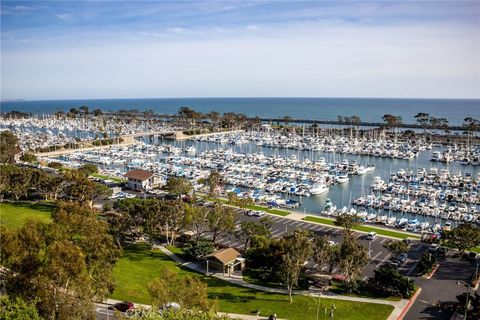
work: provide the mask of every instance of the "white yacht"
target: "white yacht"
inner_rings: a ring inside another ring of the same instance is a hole
[[[328,191],[329,189],[325,184],[321,183],[315,183],[310,189],[309,191],[311,195],[316,195],[324,193]]]

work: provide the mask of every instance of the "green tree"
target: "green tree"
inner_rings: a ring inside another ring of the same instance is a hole
[[[269,236],[271,227],[271,221],[268,217],[264,217],[257,221],[241,221],[240,228],[237,233],[237,238],[243,238],[244,244],[244,252],[246,251],[249,244],[253,236]]]
[[[212,170],[207,178],[199,179],[199,183],[207,186],[209,191],[208,194],[211,197],[215,197],[218,195],[219,191],[223,184],[223,178],[220,173],[216,170]]]
[[[182,195],[186,195],[190,193],[192,191],[193,187],[191,183],[188,179],[181,177],[180,178],[174,177],[170,177],[167,181],[165,188],[171,194],[179,196],[181,198]]]
[[[84,174],[88,177],[94,173],[98,173],[98,167],[95,165],[91,163],[89,163],[82,165],[79,169],[78,167],[78,171]]]
[[[430,116],[428,113],[420,112],[418,114],[413,117],[415,118],[417,123],[424,129],[424,133],[427,128],[429,123],[429,121]]]
[[[368,290],[376,294],[379,294],[385,297],[395,296],[400,297],[406,298],[410,298],[411,294],[414,290],[414,281],[406,277],[401,275],[396,269],[389,265],[385,265],[374,271],[374,276],[370,277],[367,282],[366,286]]]
[[[361,275],[364,267],[368,264],[368,256],[367,249],[363,245],[359,244],[355,238],[351,235],[347,234],[348,235],[344,235],[344,239],[342,244],[340,248],[338,259],[338,264],[342,274],[345,278],[345,285],[348,292],[350,292],[356,286],[358,279]]]
[[[188,259],[195,261],[199,261],[205,257],[207,255],[212,253],[215,249],[214,244],[211,240],[203,238],[201,238],[195,243],[191,243],[187,245],[184,249],[185,254],[190,258]]]
[[[41,319],[36,309],[35,300],[32,302],[27,302],[22,299],[18,297],[12,298],[6,295],[0,295],[0,320],[39,320]]]
[[[284,116],[283,118],[283,122],[284,122],[286,127],[288,126],[289,122],[293,121],[292,120],[292,117],[288,116]]]
[[[402,123],[402,117],[389,114],[385,114],[382,118],[383,121],[386,122],[387,126],[390,127],[396,128],[400,126]]]
[[[184,220],[183,224],[185,227],[189,227],[193,228],[194,234],[195,244],[202,237],[205,232],[209,222],[208,219],[210,212],[209,208],[201,206],[191,205],[186,205],[185,207]]]
[[[65,197],[69,200],[78,201],[81,203],[88,204],[92,208],[95,201],[101,198],[106,198],[112,194],[112,190],[107,186],[103,184],[94,182],[88,179],[83,173],[77,172],[67,172],[64,176],[66,180],[66,185],[64,189]]]
[[[37,161],[37,157],[32,153],[28,152],[26,152],[21,155],[20,160],[24,162],[33,163]]]
[[[175,237],[175,233],[182,225],[185,220],[185,207],[182,202],[174,201],[162,201],[161,204],[161,210],[160,221],[163,234],[164,233],[167,245],[173,245]]]
[[[210,209],[208,216],[208,225],[209,229],[213,234],[212,241],[215,243],[217,236],[222,233],[226,233],[235,231],[235,213],[231,208],[224,206],[220,203],[216,203],[212,209]]]
[[[355,215],[344,214],[336,217],[336,219],[334,222],[335,225],[343,228],[345,234],[350,234],[352,233],[351,229],[359,225],[360,221],[359,217]]]
[[[340,247],[337,244],[331,245],[329,236],[323,236],[315,235],[313,243],[313,259],[318,266],[317,268],[320,270],[327,265],[328,269],[328,272],[331,273],[338,262],[339,250]]]
[[[84,115],[85,115],[89,114],[89,110],[88,106],[82,106],[79,108],[80,112],[81,110]]]
[[[53,223],[47,224],[30,220],[21,229],[12,231],[2,227],[0,251],[3,265],[6,269],[4,280],[5,292],[11,296],[20,297],[26,301],[38,298],[41,302],[37,307],[40,315],[49,319],[94,319],[92,300],[96,298],[102,300],[107,292],[111,292],[113,288],[113,282],[108,280],[111,276],[114,263],[118,257],[115,253],[115,248],[109,247],[108,238],[103,237],[107,231],[95,229],[91,233],[83,232],[91,226],[85,216],[78,217],[76,211],[60,211],[54,216]],[[113,263],[106,263],[113,258]]]
[[[401,253],[405,253],[409,251],[409,247],[407,243],[403,241],[395,240],[389,240],[383,244],[383,247],[387,249],[392,255],[397,255]]]
[[[449,231],[445,231],[443,236],[446,243],[457,248],[460,252],[462,254],[467,250],[475,247],[480,246],[480,228],[470,223],[464,223]]]
[[[160,277],[155,279],[148,285],[148,289],[151,299],[152,306],[160,307],[173,302],[177,303],[184,309],[195,309],[205,311],[211,310],[214,305],[208,300],[207,289],[207,285],[202,282],[197,278],[186,276],[181,276],[174,272],[166,268],[160,271]]]
[[[284,237],[284,252],[282,256],[282,262],[280,266],[280,276],[289,293],[290,302],[293,302],[292,295],[293,288],[298,285],[298,282],[305,264],[312,253],[312,246],[309,237],[308,231],[304,230],[298,230],[298,229]]]
[[[14,163],[15,161],[14,156],[20,152],[20,148],[18,143],[19,141],[15,134],[10,131],[7,130],[0,132],[0,163]]]

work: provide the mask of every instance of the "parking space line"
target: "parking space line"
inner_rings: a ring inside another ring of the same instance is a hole
[[[382,241],[379,243],[383,244],[387,239],[388,238],[382,238]]]
[[[371,261],[375,261],[376,259],[377,257],[378,259],[378,255],[379,257],[382,253],[382,251],[379,252],[374,256],[371,258]]]
[[[291,221],[288,219],[283,219],[285,220],[281,223],[286,224],[287,224]]]
[[[300,221],[296,221],[292,223],[291,226],[295,226],[301,223]]]
[[[376,267],[377,268],[381,265],[388,259],[389,259],[391,255],[389,254],[387,254],[384,259],[377,264]]]
[[[273,236],[275,236],[278,232],[280,234],[284,231],[277,229],[270,234]]]

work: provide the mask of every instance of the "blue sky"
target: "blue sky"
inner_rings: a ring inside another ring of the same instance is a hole
[[[251,1],[147,1],[143,2],[103,1],[1,1],[1,91],[2,99],[122,98],[133,97],[250,97],[260,96],[473,98],[480,98],[480,1],[380,1],[372,2],[350,1]]]

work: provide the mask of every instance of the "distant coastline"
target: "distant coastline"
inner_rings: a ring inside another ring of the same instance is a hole
[[[382,122],[382,116],[387,113],[394,114],[402,117],[404,123],[415,123],[414,115],[421,112],[448,119],[451,125],[458,126],[462,124],[465,117],[480,118],[480,99],[407,99],[385,98],[144,98],[140,99],[87,99],[65,100],[26,100],[4,101],[0,102],[1,112],[8,112],[14,110],[36,114],[47,114],[59,111],[65,111],[85,105],[92,109],[98,108],[107,111],[116,111],[124,109],[136,109],[140,111],[152,110],[156,113],[165,114],[175,114],[181,106],[188,106],[198,111],[206,113],[211,111],[243,113],[250,117],[271,118],[280,118],[287,116],[297,119],[305,119],[331,121],[335,121],[338,116],[359,116],[363,122],[376,123]]]

